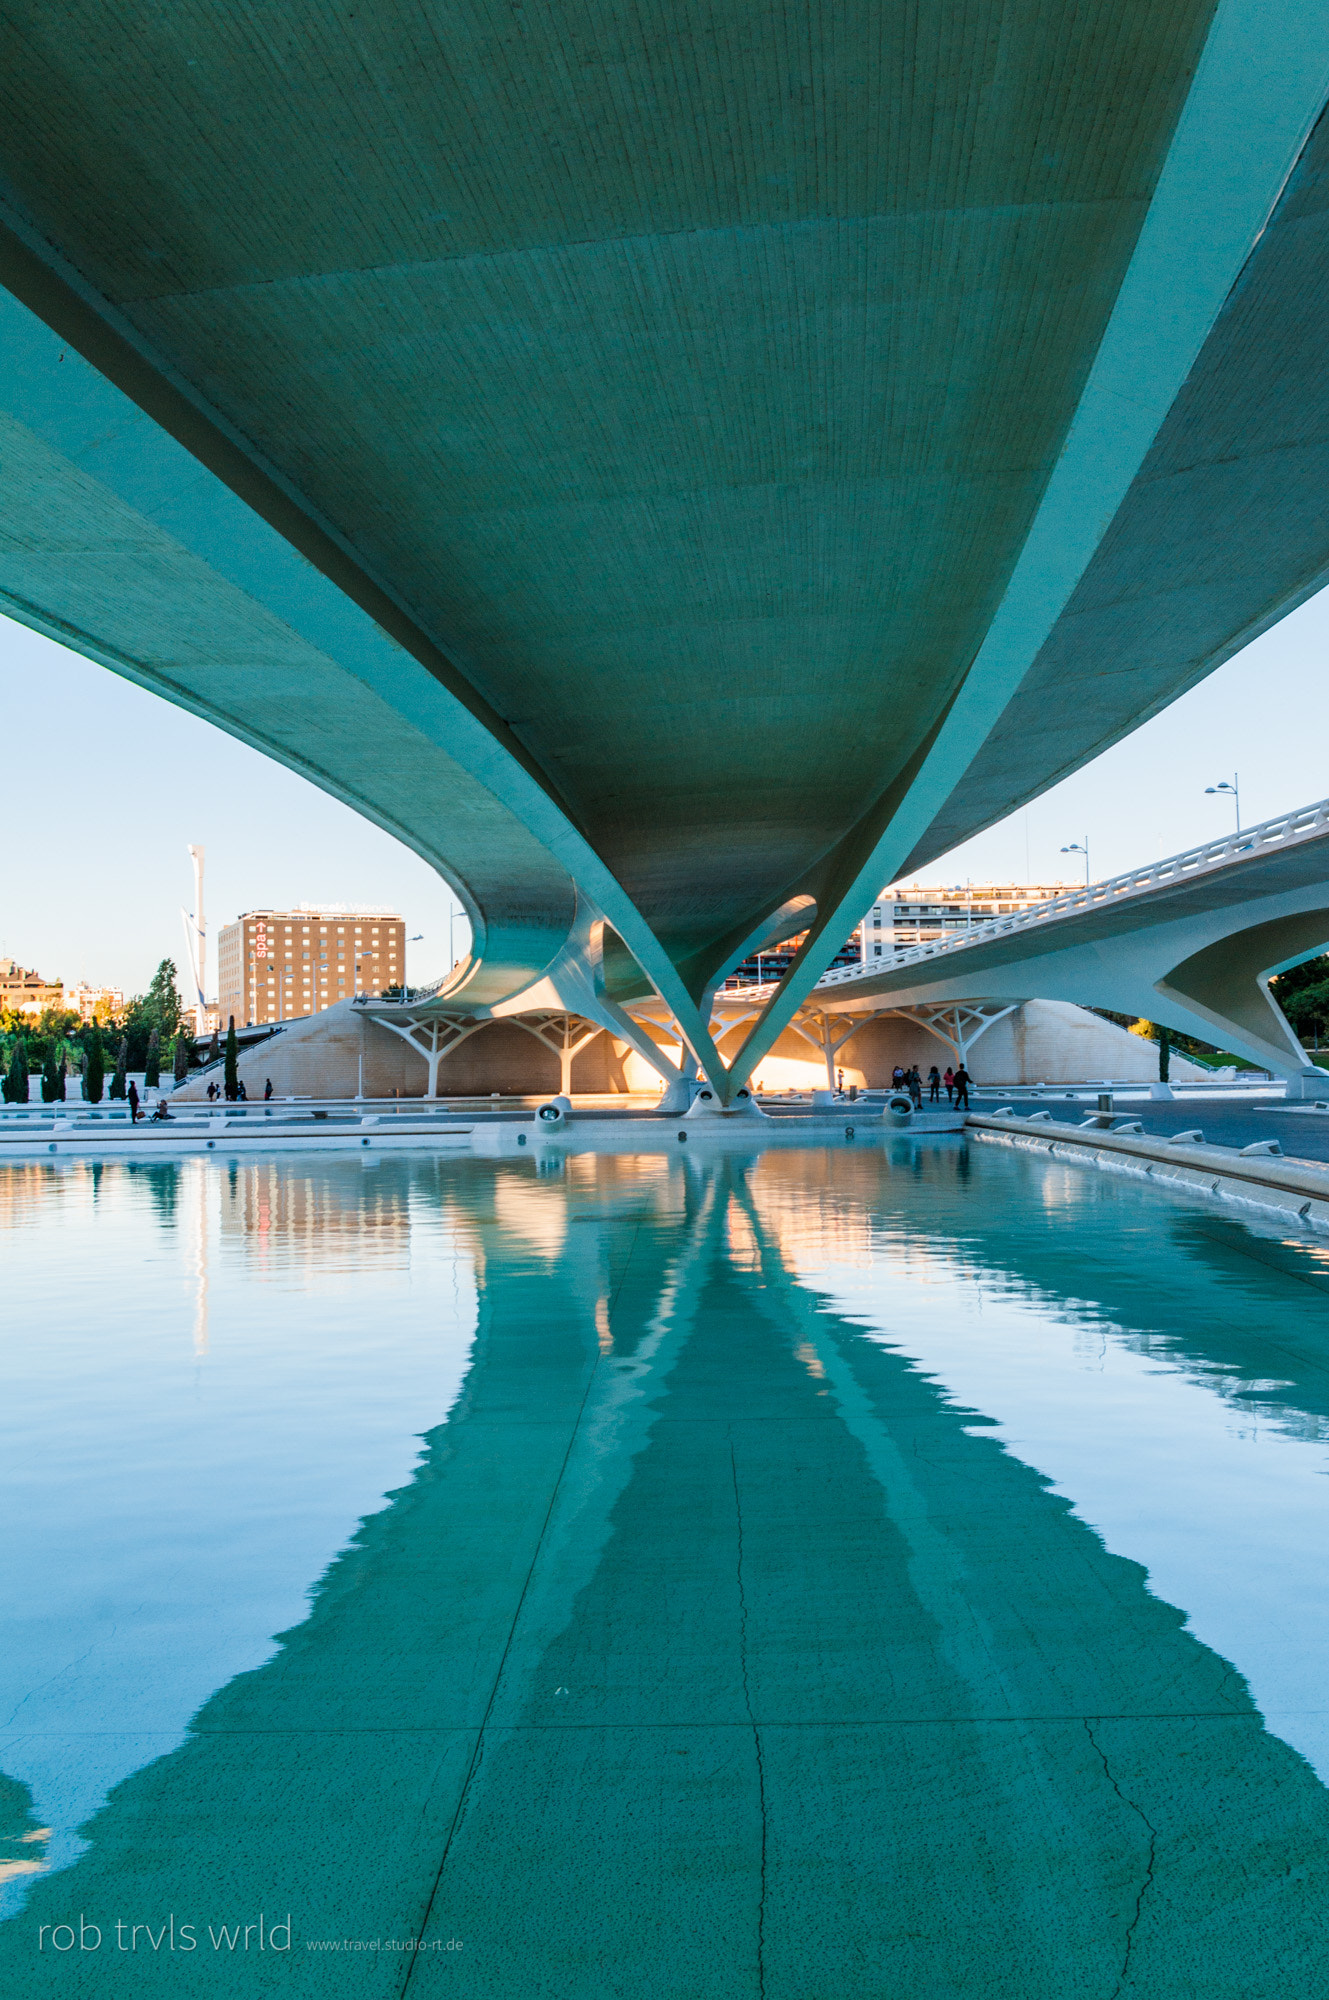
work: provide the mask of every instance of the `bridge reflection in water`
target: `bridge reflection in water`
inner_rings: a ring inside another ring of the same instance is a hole
[[[474,1260],[479,1324],[461,1392],[407,1483],[363,1523],[273,1657],[214,1692],[177,1748],[125,1776],[87,1825],[82,1857],[40,1879],[4,1937],[4,1992],[412,1994],[790,1996],[1281,1995],[1329,1990],[1329,1799],[1317,1773],[1314,1717],[1274,1713],[1261,1685],[1315,1688],[1329,1641],[1315,1602],[1329,1396],[1329,1280],[1315,1248],[1036,1161],[900,1139],[882,1149],[677,1159],[593,1155],[537,1160],[181,1168],[137,1224],[165,1231],[185,1216],[180,1269],[198,1282],[202,1200],[214,1199],[210,1257],[250,1280],[249,1311],[274,1255],[323,1273],[310,1312],[364,1251],[396,1270],[446,1228]],[[39,1926],[193,1920],[200,1952],[37,1951]],[[213,1954],[204,1927],[258,1918],[293,1916],[291,1956]],[[1252,1630],[1266,1567],[1281,1561],[1277,1643]],[[326,1952],[311,1942],[422,1938],[461,1950]],[[1247,1467],[1261,1501],[1233,1526],[1217,1502]],[[240,1294],[212,1284],[212,1340]]]

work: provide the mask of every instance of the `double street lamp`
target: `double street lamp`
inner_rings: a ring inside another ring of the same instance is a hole
[[[1241,832],[1238,774],[1234,772],[1232,782],[1222,781],[1206,788],[1206,795],[1230,794],[1234,803],[1237,834]]]
[[[1060,851],[1064,854],[1076,853],[1083,855],[1085,870],[1085,883],[1086,889],[1090,884],[1089,842],[1087,832],[1081,843],[1072,843],[1062,847]]]

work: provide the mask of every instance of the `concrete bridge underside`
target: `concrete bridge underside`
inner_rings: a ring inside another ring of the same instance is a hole
[[[270,23],[214,0],[134,13],[16,0],[0,28],[0,607],[277,757],[396,834],[448,878],[471,914],[476,949],[436,996],[440,1014],[578,1015],[650,1053],[656,1041],[625,1005],[657,998],[723,1095],[771,1050],[883,880],[922,866],[1107,747],[1322,584],[1329,566],[1327,122],[1329,15],[1282,0],[988,0],[893,10],[867,4],[549,7],[516,15],[506,1],[291,5]],[[749,948],[806,924],[808,941],[781,987],[719,1048],[709,1029],[713,990]]]

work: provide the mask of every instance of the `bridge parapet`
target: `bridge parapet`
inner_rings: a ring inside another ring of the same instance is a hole
[[[896,955],[889,961],[890,969],[924,963],[1001,937],[1035,928],[1133,896],[1138,896],[1227,867],[1240,858],[1275,849],[1286,849],[1329,834],[1329,799],[1275,817],[1222,839],[1189,848],[1152,865],[1094,883],[979,926],[963,929]],[[830,988],[880,973],[883,967],[874,964],[839,968],[822,975],[817,988]]]

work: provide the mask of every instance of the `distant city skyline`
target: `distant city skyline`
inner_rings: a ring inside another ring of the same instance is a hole
[[[0,957],[13,957],[49,979],[143,991],[161,957],[173,957],[189,984],[181,908],[192,906],[191,841],[207,847],[207,905],[211,939],[246,909],[344,902],[398,908],[421,941],[407,946],[407,980],[419,984],[447,969],[450,891],[429,866],[392,838],[306,781],[213,727],[17,624],[0,618],[0,674],[9,745],[6,778],[10,822],[28,830],[24,867],[9,874],[0,908]],[[978,838],[926,865],[919,878],[936,883],[1049,881],[1074,874],[1066,846],[1088,839],[1094,878],[1120,872],[1227,831],[1234,821],[1231,795],[1207,789],[1240,774],[1242,818],[1247,825],[1329,794],[1329,770],[1321,748],[1329,739],[1329,592],[1322,592],[1129,738]],[[451,926],[457,951],[465,948],[464,922]]]

